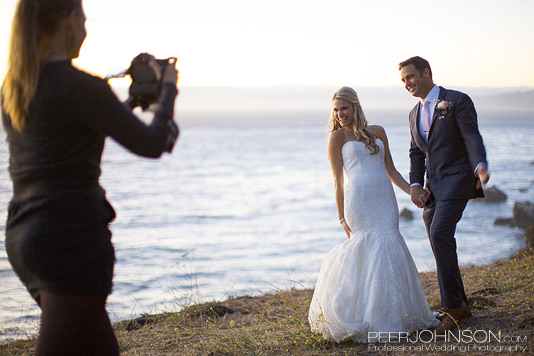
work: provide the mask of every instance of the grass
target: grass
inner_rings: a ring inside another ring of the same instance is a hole
[[[490,331],[496,334],[500,331],[506,340],[486,342],[472,342],[476,349],[462,349],[469,345],[464,342],[434,343],[430,345],[426,343],[382,344],[368,345],[349,342],[334,345],[310,331],[307,316],[312,290],[293,290],[254,297],[246,296],[231,298],[225,301],[192,305],[178,312],[143,316],[134,320],[118,322],[114,325],[121,349],[121,355],[259,355],[415,355],[462,355],[479,356],[493,354],[514,354],[513,349],[503,349],[503,347],[527,347],[523,355],[534,355],[534,257],[532,249],[520,251],[512,258],[487,265],[461,268],[467,293],[473,308],[473,316],[459,323],[461,330],[475,331],[479,330]],[[432,309],[439,310],[439,289],[435,272],[420,273],[426,296]],[[35,340],[28,340],[0,346],[0,355],[32,355]],[[440,347],[433,351],[429,346]]]

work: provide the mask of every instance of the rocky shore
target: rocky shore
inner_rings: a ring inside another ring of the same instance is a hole
[[[310,332],[307,316],[312,290],[279,291],[257,297],[245,296],[229,299],[223,302],[213,302],[190,306],[178,312],[143,316],[134,320],[118,322],[114,326],[121,346],[121,355],[342,355],[470,355],[474,356],[511,354],[534,355],[534,249],[522,249],[511,258],[486,265],[461,268],[464,282],[473,310],[473,316],[461,322],[460,327],[464,337],[459,340],[441,340],[367,345],[348,342],[341,344],[333,344]],[[425,293],[432,309],[439,310],[439,289],[435,272],[425,272],[420,274]],[[33,355],[34,339],[0,346],[0,355]]]

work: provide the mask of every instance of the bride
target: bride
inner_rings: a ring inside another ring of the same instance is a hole
[[[312,331],[321,332],[324,338],[339,342],[351,339],[355,342],[379,342],[382,335],[407,337],[410,332],[437,326],[439,322],[429,308],[416,267],[399,229],[399,216],[397,204],[391,181],[409,195],[410,189],[409,185],[395,167],[389,150],[387,137],[383,127],[372,125],[368,126],[356,92],[352,88],[344,87],[334,93],[332,100],[333,106],[329,124],[331,132],[328,144],[328,154],[335,182],[335,195],[340,221],[349,239],[331,250],[323,261],[309,311],[309,320]]]

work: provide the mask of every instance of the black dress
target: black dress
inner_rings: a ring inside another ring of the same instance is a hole
[[[106,136],[111,137],[134,153],[146,157],[159,157],[165,150],[172,134],[167,122],[172,119],[176,88],[170,84],[165,84],[160,101],[161,106],[150,125],[144,124],[119,101],[105,81],[74,68],[69,61],[57,61],[48,63],[42,68],[36,94],[31,104],[22,134],[12,128],[10,117],[2,109],[2,119],[10,151],[9,171],[13,184],[13,196],[9,204],[6,228],[6,248],[9,260],[17,274],[35,300],[39,302],[39,293],[43,290],[70,295],[106,295],[111,293],[113,269],[115,258],[108,225],[115,218],[115,212],[106,199],[104,190],[99,183],[101,158]]]

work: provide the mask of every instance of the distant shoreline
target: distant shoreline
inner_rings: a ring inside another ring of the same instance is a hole
[[[241,86],[212,86],[191,86],[189,87],[180,87],[180,92],[176,105],[176,112],[200,112],[199,108],[207,112],[236,111],[252,111],[257,112],[265,110],[314,111],[330,111],[332,93],[339,88],[332,86],[253,86],[249,87]],[[534,112],[534,87],[460,87],[437,83],[449,89],[459,90],[468,94],[474,102],[477,111],[492,110],[517,110]],[[404,110],[407,114],[418,100],[410,95],[403,87],[403,85],[383,87],[354,87],[359,95],[364,111],[371,110]],[[118,96],[125,100],[127,96],[127,86],[112,84]]]

